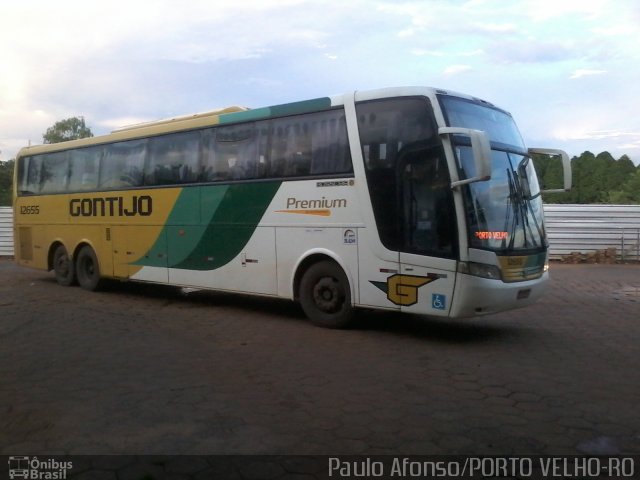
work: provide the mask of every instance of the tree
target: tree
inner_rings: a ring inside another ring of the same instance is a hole
[[[572,199],[572,203],[587,204],[598,203],[599,199],[599,193],[598,185],[601,180],[600,176],[595,174],[599,162],[594,154],[589,151],[585,151],[580,156],[572,160],[573,180],[574,178],[572,190],[568,196]]]
[[[621,180],[614,182],[614,185],[617,186],[621,183],[627,179],[636,172],[636,167],[631,159],[627,155],[623,155],[617,162],[618,178],[615,180]]]
[[[10,206],[12,201],[12,191],[13,175],[15,160],[10,160],[6,162],[0,162],[0,206]]]
[[[625,154],[617,160],[608,152],[602,152],[597,155],[586,150],[578,157],[573,157],[571,161],[572,168],[573,186],[571,192],[559,194],[543,194],[543,200],[548,203],[575,203],[579,204],[602,203],[639,203],[638,196],[635,192],[638,188],[635,177],[637,169],[629,157]],[[561,188],[562,172],[561,163],[555,159],[539,156],[534,156],[534,161],[540,184],[545,189]]]
[[[628,176],[626,182],[621,185],[621,189],[610,193],[609,198],[610,203],[615,204],[640,204],[640,166],[634,173]]]
[[[43,134],[43,142],[46,144],[58,143],[82,138],[93,137],[93,134],[90,128],[86,126],[84,117],[72,117],[57,122]]]

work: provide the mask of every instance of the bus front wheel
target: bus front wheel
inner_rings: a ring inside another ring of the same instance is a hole
[[[349,283],[346,274],[334,261],[321,261],[310,266],[304,273],[300,283],[299,296],[300,303],[305,314],[316,325],[328,328],[347,328],[351,322],[353,317],[353,307],[351,303],[351,296]]]
[[[99,263],[96,255],[93,249],[89,246],[82,247],[77,256],[76,263],[76,272],[79,285],[85,290],[94,291],[100,288],[101,281]]]
[[[53,269],[57,283],[63,286],[69,286],[75,283],[76,279],[75,269],[73,262],[70,258],[66,249],[63,245],[58,245],[54,252],[53,259]]]

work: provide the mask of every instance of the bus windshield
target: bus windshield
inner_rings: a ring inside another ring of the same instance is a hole
[[[481,101],[441,95],[440,100],[448,125],[486,131],[490,139],[492,152],[492,172],[490,181],[473,183],[463,186],[470,247],[493,250],[503,255],[513,251],[540,250],[546,246],[546,238],[544,230],[542,200],[535,170],[519,132],[510,114]],[[454,149],[461,179],[475,176],[471,145],[467,137],[453,136]]]

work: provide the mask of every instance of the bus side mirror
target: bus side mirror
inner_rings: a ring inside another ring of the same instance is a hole
[[[456,127],[440,127],[438,131],[439,135],[458,135],[467,137],[470,139],[476,176],[452,182],[450,187],[454,188],[460,185],[468,184],[483,181],[487,181],[491,179],[491,151],[490,142],[486,132],[479,130]]]
[[[535,154],[542,155],[553,156],[551,157],[559,156],[562,162],[563,170],[563,189],[552,189],[542,190],[542,193],[561,193],[570,191],[572,186],[572,173],[571,162],[566,152],[558,149],[534,148],[530,148],[528,152],[530,156]]]

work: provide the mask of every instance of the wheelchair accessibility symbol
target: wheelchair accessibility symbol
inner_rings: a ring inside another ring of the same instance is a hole
[[[432,294],[432,308],[440,310],[445,310],[446,308],[446,295],[440,294]]]

